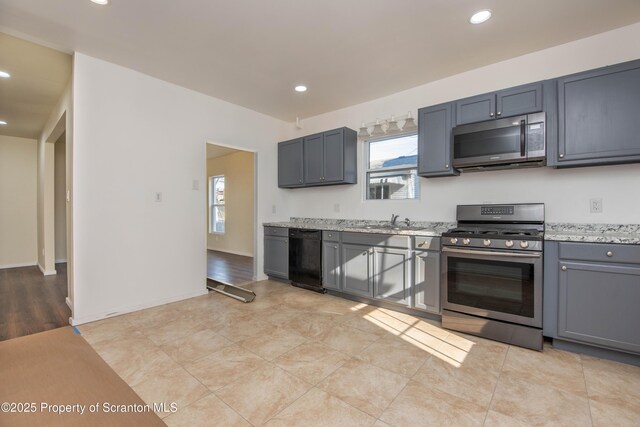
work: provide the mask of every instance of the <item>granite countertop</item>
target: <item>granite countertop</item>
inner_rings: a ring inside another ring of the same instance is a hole
[[[450,228],[455,227],[455,223],[445,222],[412,222],[411,227],[407,227],[401,220],[396,228],[388,228],[389,221],[358,220],[338,219],[304,218],[297,218],[293,217],[287,222],[282,222],[262,223],[265,226],[308,229],[338,231],[344,231],[366,233],[402,235],[433,236],[441,236],[441,234]]]
[[[440,236],[444,232],[456,226],[456,222],[414,222],[410,228],[406,228],[401,221],[396,229],[388,228],[389,221],[334,219],[310,218],[300,218],[292,217],[288,222],[280,222],[264,223],[263,226],[339,231],[345,231],[367,233],[403,235],[432,236]],[[626,244],[640,244],[640,224],[603,224],[545,223],[545,240],[556,241]]]
[[[558,241],[601,243],[634,244],[640,244],[640,224],[583,224],[561,223],[545,223],[545,240]]]

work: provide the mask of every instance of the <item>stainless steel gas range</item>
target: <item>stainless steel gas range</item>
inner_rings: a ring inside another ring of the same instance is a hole
[[[443,316],[442,327],[542,351],[543,340],[542,332],[544,204],[513,204],[509,205],[461,205],[457,207],[457,227],[442,234],[441,279]]]

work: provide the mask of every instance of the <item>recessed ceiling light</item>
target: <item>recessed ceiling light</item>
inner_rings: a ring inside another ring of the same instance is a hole
[[[7,125],[7,122],[3,120],[0,120],[0,125],[3,125],[1,126]]]
[[[0,78],[9,78],[10,76],[10,74],[8,72],[0,70]]]
[[[90,0],[94,3],[101,5],[107,5],[109,2],[109,0]]]
[[[294,88],[296,92],[303,92],[307,91],[307,87],[303,85],[298,85]]]
[[[469,21],[472,24],[479,24],[484,22],[490,19],[492,15],[492,14],[491,10],[486,9],[488,10],[483,10],[479,11],[472,15]]]

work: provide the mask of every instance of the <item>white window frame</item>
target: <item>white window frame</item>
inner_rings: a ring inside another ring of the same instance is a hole
[[[210,176],[208,180],[209,211],[208,215],[209,223],[209,233],[212,234],[224,235],[226,230],[226,201],[227,197],[226,180],[225,175],[217,175],[213,176]],[[213,218],[216,207],[225,207],[225,220],[223,224],[223,231],[216,231],[214,224],[215,222]],[[214,196],[215,181],[220,178],[224,179],[224,198],[223,203],[215,203],[215,194]]]
[[[388,140],[411,136],[417,136],[417,132],[391,135],[385,135],[384,137],[367,139],[363,141],[363,148],[364,152],[363,157],[365,163],[363,168],[364,172],[363,187],[363,202],[387,202],[391,201],[396,202],[413,202],[420,201],[420,197],[421,193],[420,188],[420,181],[418,173],[417,175],[418,165],[417,159],[415,166],[410,166],[408,167],[404,165],[373,169],[368,168],[370,164],[369,159],[370,148],[369,144]],[[415,198],[394,199],[372,199],[368,198],[369,192],[369,173],[386,172],[408,171],[410,170],[416,170],[416,179],[417,185]]]

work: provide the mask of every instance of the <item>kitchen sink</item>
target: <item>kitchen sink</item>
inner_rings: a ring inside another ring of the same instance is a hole
[[[365,226],[353,226],[348,228],[359,229],[378,230],[407,231],[418,231],[426,229],[420,226],[416,226],[386,225],[367,225]]]

